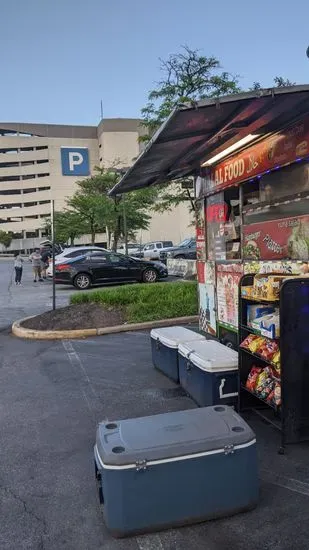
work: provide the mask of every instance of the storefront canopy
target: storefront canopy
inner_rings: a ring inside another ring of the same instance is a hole
[[[126,173],[121,180],[110,192],[114,195],[192,175],[199,170],[201,163],[235,143],[249,134],[257,135],[261,137],[277,131],[306,113],[309,113],[309,84],[284,88],[265,89],[227,96],[215,99],[207,99],[191,104],[183,104],[176,107],[151,140],[132,166]]]

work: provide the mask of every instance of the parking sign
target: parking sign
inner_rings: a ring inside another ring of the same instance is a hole
[[[89,153],[88,148],[84,148],[80,147],[76,148],[70,147],[61,147],[61,153],[62,175],[69,176],[88,176],[90,172],[89,171]]]

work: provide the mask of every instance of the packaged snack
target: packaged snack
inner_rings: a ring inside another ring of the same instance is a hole
[[[260,298],[266,300],[275,301],[279,299],[279,294],[282,283],[290,277],[286,275],[269,275],[257,274],[254,279],[254,285],[253,296],[256,298]]]
[[[272,358],[272,363],[275,365],[280,367],[280,351],[278,348],[278,351],[276,351]]]
[[[241,295],[248,298],[253,296],[253,286],[245,286],[241,288]]]
[[[248,305],[247,308],[247,323],[249,327],[253,319],[257,319],[263,316],[263,315],[267,315],[272,313],[275,311],[273,306],[267,304],[263,305],[259,304],[260,305]]]
[[[252,367],[247,379],[246,384],[246,388],[250,391],[254,391],[256,386],[257,380],[262,371],[262,368],[257,367],[253,366],[255,367]]]
[[[274,401],[274,394],[275,396],[274,388],[269,394],[266,400],[267,402],[272,404]]]
[[[278,408],[281,404],[281,386],[279,382],[277,382],[275,383],[274,392],[274,403]]]
[[[240,347],[247,349],[252,342],[258,338],[258,336],[253,334],[249,334],[241,344]]]
[[[256,337],[253,341],[252,340],[248,346],[248,348],[252,353],[256,353],[258,349],[262,346],[265,341],[266,340],[262,337]]]
[[[274,390],[275,385],[275,381],[271,378],[267,378],[263,387],[257,392],[262,399],[267,399],[269,396]]]
[[[258,331],[263,335],[267,337],[272,338],[279,337],[280,333],[279,313],[275,312],[268,315],[264,315],[258,318],[252,320],[251,323],[252,328]]]
[[[265,340],[263,344],[258,350],[258,354],[262,357],[268,361],[271,361],[274,354],[278,352],[278,346],[277,342],[269,340]]]

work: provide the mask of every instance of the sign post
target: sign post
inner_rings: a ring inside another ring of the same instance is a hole
[[[51,230],[52,252],[52,271],[53,275],[52,282],[52,309],[55,310],[56,308],[56,298],[55,277],[55,237],[54,216],[54,201],[52,198],[51,203]]]

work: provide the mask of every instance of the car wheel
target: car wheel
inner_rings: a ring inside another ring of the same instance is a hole
[[[181,254],[176,256],[175,255],[175,259],[185,259],[185,255]]]
[[[85,290],[91,287],[91,278],[88,274],[84,273],[79,273],[74,279],[73,283],[75,287],[79,290]]]
[[[158,274],[156,270],[149,268],[151,269],[147,269],[143,272],[142,279],[144,283],[153,283],[157,281],[158,279]]]

